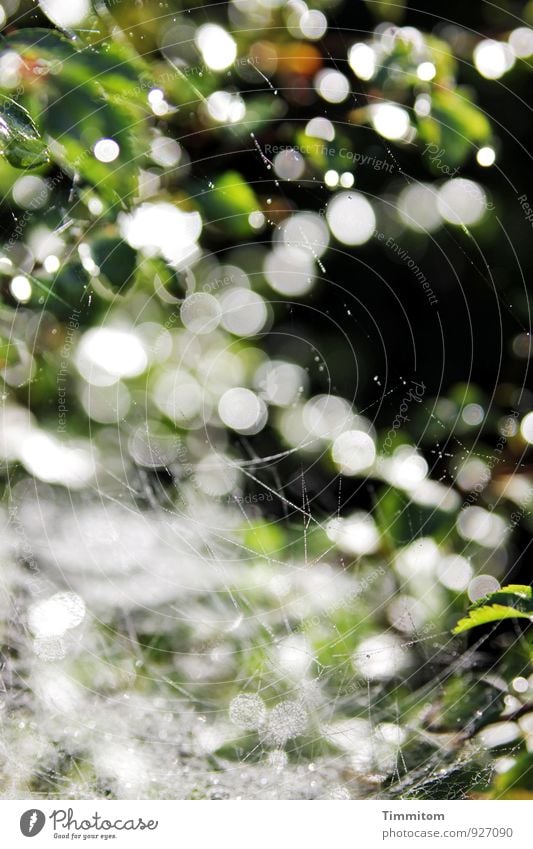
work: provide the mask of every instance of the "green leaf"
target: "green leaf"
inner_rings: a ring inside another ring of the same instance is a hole
[[[101,273],[115,293],[133,283],[137,256],[136,252],[125,242],[118,237],[104,236],[99,236],[91,243],[91,251],[93,258]]]
[[[492,798],[501,799],[512,799],[516,800],[533,799],[533,752],[529,752],[522,755],[513,765],[509,770],[496,778]]]
[[[367,5],[373,16],[381,20],[391,20],[395,22],[399,22],[403,19],[405,12],[405,0],[372,0],[369,2],[366,0]]]
[[[127,205],[136,193],[138,168],[148,147],[148,116],[147,87],[143,80],[144,67],[124,46],[104,43],[97,48],[92,45],[75,45],[61,34],[50,30],[29,29],[15,33],[6,39],[10,48],[19,54],[30,71],[35,67],[42,70],[26,84],[22,98],[30,113],[36,117],[50,141],[50,155],[65,172],[79,176],[97,188],[99,195],[113,204]],[[100,139],[111,139],[119,145],[118,155],[110,162],[102,162],[94,155],[94,146]]]
[[[145,257],[138,254],[135,278],[135,285],[148,290],[154,289],[163,302],[167,304],[174,304],[185,298],[188,293],[193,281],[187,270],[180,272],[169,266],[161,257]],[[176,313],[172,313],[172,325],[176,324],[177,318]]]
[[[473,150],[490,140],[491,130],[489,122],[484,114],[469,99],[463,90],[440,89],[432,92],[431,116],[417,119],[420,137],[425,144],[438,146],[438,151],[427,151],[425,160],[435,173],[461,165]]]
[[[282,531],[277,525],[264,521],[258,521],[251,524],[246,530],[244,540],[246,547],[265,555],[273,555],[283,550],[285,543],[285,537]]]
[[[506,586],[480,599],[473,604],[471,608],[478,608],[484,606],[489,599],[491,603],[498,603],[508,606],[512,606],[526,613],[533,612],[532,589],[530,585],[506,585]]]
[[[74,308],[79,308],[84,296],[89,278],[87,273],[79,262],[72,262],[61,266],[60,270],[56,273],[52,282],[42,280],[38,277],[33,275],[27,275],[34,289],[33,303],[44,303],[47,310],[59,318],[65,320],[69,319]]]
[[[148,86],[139,80],[146,71],[146,66],[126,45],[115,42],[104,42],[97,46],[80,42],[74,43],[57,31],[38,28],[27,28],[10,35],[6,40],[7,44],[21,56],[30,67],[37,61],[45,61],[49,73],[40,76],[45,82],[59,76],[69,80],[72,87],[90,85],[94,88],[100,85],[107,93],[119,95],[125,103],[132,102],[146,106]]]
[[[205,211],[208,221],[222,231],[230,235],[244,237],[254,232],[248,221],[249,214],[259,208],[259,203],[253,190],[240,174],[234,171],[228,171],[217,178],[214,187],[207,193],[196,196],[195,200]]]
[[[442,698],[432,707],[431,712],[426,720],[428,730],[439,733],[460,731],[472,734],[499,718],[504,707],[504,692],[489,682],[472,673],[464,673],[463,675],[450,679],[444,686]]]
[[[468,616],[460,620],[453,630],[453,634],[459,634],[479,626],[508,619],[521,618],[533,621],[533,608],[532,587],[523,585],[509,585],[481,599],[470,608]]]
[[[453,630],[453,634],[459,634],[478,626],[500,621],[507,619],[519,618],[532,619],[532,616],[503,605],[489,605],[470,611],[468,617],[461,619]]]
[[[15,343],[11,340],[0,334],[0,369],[2,369],[12,365],[20,360],[20,355]]]
[[[27,110],[12,99],[4,95],[0,95],[0,138],[1,152],[12,166],[19,168],[32,168],[40,166],[50,161],[46,145]]]

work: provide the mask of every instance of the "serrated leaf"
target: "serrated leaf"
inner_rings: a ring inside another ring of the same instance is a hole
[[[479,608],[484,606],[489,602],[492,604],[499,604],[512,607],[526,613],[533,613],[532,590],[530,586],[524,585],[508,585],[494,592],[488,594],[471,605],[471,609]]]
[[[531,586],[527,585],[518,585],[514,584],[512,585],[507,585],[492,593],[488,594],[485,598],[489,598],[493,599],[499,596],[507,597],[508,596],[515,596],[520,599],[524,600],[533,599],[533,591]],[[476,601],[475,606],[478,606],[483,603],[483,599]]]
[[[12,166],[19,168],[33,168],[41,166],[49,161],[49,156],[47,147],[31,117],[25,108],[12,99],[4,95],[0,95],[0,140],[1,152]]]
[[[507,619],[522,618],[532,620],[532,615],[524,613],[508,606],[495,604],[486,606],[472,610],[467,617],[461,619],[453,630],[453,634],[459,634],[478,626],[500,621]]]
[[[509,585],[499,590],[489,594],[475,603],[470,609],[468,615],[459,621],[453,630],[453,634],[459,634],[476,627],[494,622],[502,621],[508,619],[523,618],[533,622],[533,608],[532,587],[524,585]]]

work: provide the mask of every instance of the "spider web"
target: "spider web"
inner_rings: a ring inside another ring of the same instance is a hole
[[[450,632],[466,602],[439,581],[438,562],[452,553],[467,560],[472,552],[471,538],[456,536],[456,515],[460,510],[454,475],[469,461],[495,458],[438,414],[437,400],[419,402],[425,424],[410,456],[425,463],[438,495],[420,502],[394,471],[394,457],[385,456],[371,481],[360,471],[341,476],[331,450],[345,423],[326,421],[328,407],[321,407],[316,427],[290,441],[295,428],[280,411],[277,436],[266,445],[242,427],[227,447],[223,437],[214,437],[209,421],[176,442],[170,462],[148,429],[149,401],[135,421],[146,424],[147,462],[132,462],[131,444],[140,431],[128,420],[117,421],[113,461],[99,468],[93,485],[78,492],[61,491],[10,469],[1,543],[5,569],[2,620],[6,623],[2,659],[3,794],[7,797],[68,798],[461,799],[488,792],[496,776],[510,768],[524,748],[524,729],[515,722],[524,705],[510,690],[508,681],[528,673],[519,628],[502,645],[496,627],[467,646]],[[309,326],[327,315],[349,360],[341,368],[360,374],[353,338],[365,335],[363,297],[344,280],[331,280],[328,265],[300,224],[299,243],[341,306],[338,316],[311,301]],[[347,421],[372,438],[396,417],[410,379],[395,375],[378,320],[371,328],[384,352],[383,369],[374,377],[376,397],[355,409],[357,393],[345,400]],[[310,332],[298,349],[317,396],[340,401],[335,389],[339,364]],[[252,131],[243,150],[257,165],[257,183],[289,203],[294,188],[273,177],[276,166]],[[463,225],[461,237],[447,236],[474,276],[491,281],[486,262],[472,233]],[[334,206],[325,185],[303,180],[296,186],[301,207],[312,210]],[[284,321],[273,327],[285,344],[297,337],[299,304],[271,297],[271,308],[287,307]],[[212,373],[204,364],[214,332],[181,360],[207,385]],[[201,472],[220,481],[219,454],[224,452],[224,475],[237,480],[218,493],[198,484],[198,468],[208,452],[214,466],[204,464]],[[412,183],[388,144],[378,139],[382,151],[406,186]],[[196,168],[195,179],[213,190],[209,162]],[[443,513],[450,517],[437,542],[432,540],[432,521]],[[480,571],[498,561],[490,549],[475,553]],[[282,229],[275,214],[263,214],[275,242]],[[404,305],[385,279],[381,281],[405,317]],[[424,438],[430,424],[442,432],[442,441]],[[276,99],[278,93],[267,78],[261,93]],[[186,77],[200,108],[208,101]],[[444,337],[439,311],[431,328]],[[417,344],[413,345],[413,377],[417,376]],[[382,549],[372,543],[374,533],[385,542]],[[408,316],[406,335],[416,338]],[[231,349],[228,331],[220,347]],[[451,492],[452,509],[441,507]],[[298,392],[292,406],[304,406]],[[270,343],[267,330],[259,342]]]

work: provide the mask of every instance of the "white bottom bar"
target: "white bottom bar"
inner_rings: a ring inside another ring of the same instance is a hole
[[[58,847],[75,844],[87,846],[182,848],[187,849],[216,849],[228,846],[234,849],[328,849],[338,846],[344,849],[373,849],[377,847],[435,848],[488,846],[515,849],[531,849],[533,842],[531,831],[533,801],[438,801],[434,802],[344,801],[275,801],[36,801],[35,805],[28,801],[0,801],[2,828],[2,845],[9,849],[13,847]]]

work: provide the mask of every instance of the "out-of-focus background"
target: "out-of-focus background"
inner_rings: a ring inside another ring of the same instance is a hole
[[[0,727],[0,792],[4,798],[529,798],[533,792],[530,561],[533,419],[527,376],[531,347],[528,279],[532,263],[533,191],[528,181],[532,126],[527,96],[533,53],[533,3],[448,2],[444,18],[431,3],[341,0],[239,0],[215,4],[121,0],[2,0],[0,56],[0,356],[2,404],[0,418]]]

